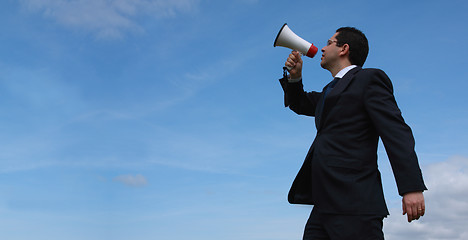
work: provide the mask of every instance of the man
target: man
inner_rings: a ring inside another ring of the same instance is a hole
[[[317,133],[303,164],[293,183],[288,196],[289,202],[293,204],[307,204],[315,205],[305,227],[303,239],[330,239],[335,240],[384,239],[382,230],[383,218],[389,214],[385,202],[382,187],[380,173],[377,166],[377,151],[379,136],[383,142],[393,170],[399,193],[402,197],[403,214],[407,214],[408,222],[419,219],[425,212],[424,198],[422,191],[426,190],[414,148],[414,140],[411,130],[402,117],[394,97],[392,83],[383,70],[362,68],[369,51],[367,37],[360,31],[349,26],[337,30],[322,49],[321,66],[332,74],[334,80],[325,87],[322,92],[304,92],[302,81],[302,63],[301,55],[295,51],[290,54],[285,64],[290,75],[280,79],[285,95],[285,105],[298,114],[315,117]]]

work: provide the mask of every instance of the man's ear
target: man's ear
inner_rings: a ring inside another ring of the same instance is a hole
[[[341,46],[341,50],[339,54],[341,56],[349,55],[350,51],[349,49],[349,45],[348,44],[344,44]]]

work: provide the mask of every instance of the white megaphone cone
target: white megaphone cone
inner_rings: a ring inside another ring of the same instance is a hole
[[[276,38],[274,43],[274,47],[279,46],[285,47],[290,49],[299,51],[299,52],[308,57],[313,58],[318,51],[317,47],[298,36],[288,27],[286,23],[285,23],[280,30]]]

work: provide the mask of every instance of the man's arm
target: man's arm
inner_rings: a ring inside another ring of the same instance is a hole
[[[398,188],[399,193],[402,197],[402,204],[403,214],[407,214],[408,221],[416,220],[423,216],[425,211],[424,197],[422,192],[427,189],[424,183],[416,154],[414,150],[414,138],[410,128],[405,122],[394,98],[393,91],[393,87],[389,78],[383,71],[374,69],[366,72],[366,76],[369,82],[365,95],[365,102],[366,108],[378,133],[382,140],[392,167]]]
[[[315,116],[315,109],[320,97],[320,93],[316,92],[305,92],[303,88],[302,79],[302,61],[300,53],[294,50],[289,56],[284,65],[290,70],[288,70],[290,74],[289,79],[280,79],[281,85],[283,89],[285,96],[285,106],[290,108],[293,111],[298,114],[310,116]]]

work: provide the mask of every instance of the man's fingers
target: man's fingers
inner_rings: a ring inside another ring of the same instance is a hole
[[[408,222],[410,222],[413,220],[417,220],[422,216],[424,216],[425,212],[425,208],[422,206],[412,205],[414,206],[407,205],[403,205],[403,216],[406,212],[407,216]]]
[[[301,54],[300,53],[296,51],[296,52],[293,53],[297,61],[298,62],[302,61]]]
[[[296,65],[297,61],[296,57],[292,54],[290,54],[286,62],[286,66],[294,67]]]
[[[421,209],[421,208],[416,205],[416,206],[413,207],[413,220],[418,220],[420,218],[422,210]]]
[[[422,211],[421,216],[424,216],[425,212],[425,202],[424,201],[422,202],[421,211]]]
[[[407,204],[409,205],[404,205],[406,209],[407,214],[407,218],[408,222],[412,222],[410,221],[415,220],[418,218],[418,211],[416,206],[414,205],[413,205]]]
[[[302,61],[301,55],[302,54],[297,51],[292,51],[292,52],[289,56],[290,59],[297,63]]]
[[[419,216],[423,216],[424,214],[424,209],[423,211],[422,207],[418,207],[417,212]]]
[[[407,216],[408,222],[411,222],[413,219],[413,208],[409,206],[405,207],[407,208]]]
[[[418,215],[420,216],[424,216],[425,212],[425,208],[423,203],[423,206],[419,207],[418,210]]]
[[[300,60],[298,56],[293,53],[292,52],[289,56],[288,61],[290,61],[294,63],[300,62],[298,61]]]
[[[417,220],[422,216],[425,214],[425,208],[424,197],[422,193],[423,192],[413,192],[405,194],[403,196],[402,202],[403,214],[407,213],[408,222],[410,222],[413,220]]]
[[[295,62],[291,61],[293,60],[288,59],[285,65],[288,67],[294,68],[293,67],[295,66]]]

